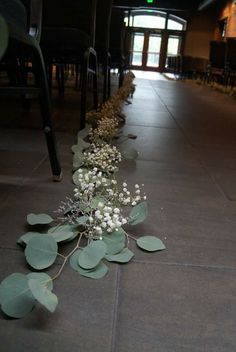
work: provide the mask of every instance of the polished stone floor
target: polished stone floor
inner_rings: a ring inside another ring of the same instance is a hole
[[[67,266],[61,278],[55,282],[55,291],[59,298],[59,306],[55,313],[51,314],[38,307],[28,316],[20,320],[9,319],[0,313],[0,352],[52,352],[67,351],[76,352],[236,352],[236,100],[206,87],[167,80],[160,75],[146,75],[137,71],[135,82],[137,86],[131,105],[123,106],[128,119],[123,129],[124,136],[130,133],[137,135],[137,140],[125,140],[123,144],[135,147],[139,153],[137,162],[124,161],[121,168],[121,177],[129,183],[144,183],[149,205],[149,216],[145,222],[130,229],[134,236],[147,235],[157,235],[166,245],[166,250],[150,254],[137,249],[131,242],[131,248],[135,253],[135,258],[127,265],[109,264],[109,274],[101,280],[90,280],[79,276]],[[31,112],[26,115],[17,101],[6,109],[7,101],[1,102],[0,155],[0,208],[1,212],[0,229],[0,280],[13,272],[27,273],[29,269],[25,263],[23,252],[16,244],[18,237],[26,231],[25,220],[28,212],[53,214],[60,201],[72,193],[73,186],[71,182],[72,156],[70,146],[75,143],[78,124],[78,96],[73,92],[62,99],[55,96],[53,100],[55,126],[64,177],[61,183],[52,183],[43,134],[39,129],[40,121],[37,103],[33,104]],[[115,91],[116,81],[113,77]]]

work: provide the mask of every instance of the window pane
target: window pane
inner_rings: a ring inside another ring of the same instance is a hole
[[[135,34],[134,37],[133,50],[136,51],[142,51],[143,49],[144,38],[144,34]]]
[[[132,65],[137,66],[141,66],[142,64],[142,53],[133,52],[132,63]]]
[[[148,52],[158,52],[160,51],[161,37],[159,36],[150,35],[149,37],[149,41]]]
[[[144,40],[144,34],[142,33],[135,33],[133,42],[133,46],[132,51],[133,51],[132,60],[132,65],[139,66],[143,65],[142,64],[142,56]]]
[[[167,29],[176,30],[183,30],[184,25],[183,24],[173,20],[170,19],[168,20]]]
[[[136,15],[134,18],[133,26],[135,27],[150,28],[158,28],[162,29],[165,28],[165,17],[160,16],[146,15]]]
[[[174,56],[179,54],[179,46],[180,38],[178,37],[169,37],[167,51],[167,56]]]
[[[154,53],[148,53],[147,64],[148,67],[158,67],[159,65],[159,52],[158,54]]]
[[[147,59],[147,66],[152,67],[158,67],[159,65],[159,57],[161,42],[161,37],[157,35],[150,35],[149,38],[148,52]]]

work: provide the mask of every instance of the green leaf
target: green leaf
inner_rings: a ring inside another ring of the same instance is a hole
[[[80,152],[90,147],[90,143],[85,142],[82,138],[78,137],[77,140],[77,145],[72,147],[72,148],[75,147],[74,149],[77,151],[81,151]]]
[[[0,59],[2,58],[7,48],[8,44],[8,28],[5,20],[0,14]]]
[[[50,234],[54,232],[60,232],[64,233],[71,232],[79,234],[77,233],[79,233],[78,224],[65,224],[63,225],[51,227],[48,231],[48,234]]]
[[[94,279],[99,279],[105,276],[108,271],[108,267],[101,261],[94,269],[94,270],[89,271],[83,270],[79,270],[79,273],[83,276]]]
[[[5,278],[2,282],[0,286],[0,300],[2,311],[7,315],[14,318],[21,318],[28,314],[33,308],[35,304],[35,300],[28,287],[28,278],[24,275],[20,273],[14,273],[9,276]]]
[[[136,139],[137,137],[138,136],[133,134],[129,134],[126,136],[130,139]]]
[[[51,278],[48,274],[44,273],[38,273],[32,272],[28,274],[25,276],[29,279],[33,279],[37,281],[42,285],[46,286],[48,290],[52,291],[53,287],[53,282]]]
[[[90,131],[91,127],[91,125],[87,124],[84,129],[83,129],[78,132],[77,136],[80,140],[81,138],[83,139],[87,137]]]
[[[79,265],[78,261],[79,257],[82,252],[82,250],[77,250],[77,252],[76,250],[70,258],[69,263],[70,261],[70,265],[74,270],[78,271],[79,267]]]
[[[102,235],[102,240],[106,243],[107,247],[107,254],[116,254],[120,252],[125,246],[125,240],[126,232],[121,228],[119,228],[118,231],[115,231],[111,233],[106,233]]]
[[[96,267],[101,260],[105,255],[107,250],[107,246],[104,241],[99,240],[95,240],[97,241],[92,241],[89,245],[85,247],[80,255],[78,260],[79,266],[80,266],[85,269],[91,269]]]
[[[80,152],[76,152],[73,157],[73,168],[76,170],[82,166],[84,162],[84,157],[82,153]]]
[[[61,242],[65,242],[63,241],[68,240],[72,238],[72,237],[75,238],[74,235],[75,234],[71,231],[65,232],[60,231],[56,231],[49,234],[49,235],[53,237],[57,243]]]
[[[121,150],[122,157],[125,159],[129,160],[133,160],[137,159],[138,155],[137,149],[136,151],[134,148],[124,148],[124,146]]]
[[[27,245],[27,244],[29,240],[37,235],[41,234],[42,233],[34,232],[27,232],[18,239],[17,243],[21,245]]]
[[[42,214],[36,214],[32,213],[27,215],[27,220],[28,224],[33,225],[44,224],[48,224],[52,222],[53,220],[51,216],[46,214],[40,213]]]
[[[134,255],[134,253],[127,248],[124,248],[120,253],[113,255],[106,255],[105,257],[108,261],[113,262],[126,263],[130,261]]]
[[[61,233],[63,237],[67,235],[64,234],[72,233],[70,237],[69,236],[66,240],[60,241],[60,242],[64,243],[72,241],[75,237],[76,238],[79,232],[78,226],[81,224],[79,223],[74,225],[70,224],[67,224],[59,226],[56,226],[49,229],[48,234],[53,234],[55,231],[59,236],[59,233]]]
[[[87,222],[89,217],[86,215],[82,215],[84,216],[79,216],[81,217],[77,218],[76,222],[77,220],[78,225],[85,225]]]
[[[144,221],[146,218],[148,214],[148,209],[147,204],[146,202],[142,202],[133,207],[129,215],[128,223],[131,225],[135,225],[140,223]]]
[[[158,251],[163,250],[166,248],[162,241],[158,238],[154,236],[144,236],[137,239],[136,243],[140,248],[150,252]]]
[[[98,196],[96,197],[95,197],[91,200],[90,205],[92,209],[97,209],[99,202],[102,202],[104,204],[106,203],[106,199],[103,197]]]
[[[73,178],[73,182],[75,185],[79,185],[80,184],[79,179],[79,170],[77,170],[73,173],[72,180]],[[85,175],[86,172],[87,174],[89,170],[85,168],[80,168],[80,170],[82,170]]]
[[[29,240],[25,250],[25,254],[27,262],[34,268],[38,270],[44,269],[52,265],[56,259],[58,250],[57,243],[54,238],[50,235],[36,235],[36,236]]]
[[[47,308],[50,312],[54,312],[56,308],[58,303],[58,299],[56,295],[50,291],[41,283],[37,280],[33,279],[29,279],[28,284],[32,294],[37,301]]]
[[[108,269],[108,268],[102,261],[94,268],[90,270],[86,270],[79,266],[79,257],[82,252],[82,250],[77,250],[70,258],[70,264],[73,269],[78,272],[83,276],[90,278],[97,279],[102,278],[107,273]]]

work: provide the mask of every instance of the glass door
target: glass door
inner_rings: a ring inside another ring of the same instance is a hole
[[[161,34],[154,33],[149,30],[145,30],[142,32],[133,32],[132,38],[131,53],[131,58],[130,62],[132,67],[135,68],[145,70],[155,70],[159,67],[159,63],[161,44],[161,38],[162,40]]]
[[[140,66],[140,68],[143,64],[143,56],[144,38],[144,33],[137,33],[135,32],[133,36],[133,41],[131,59],[131,65],[134,66]]]
[[[161,44],[161,35],[157,34],[149,34],[148,37],[148,43],[147,58],[146,67],[151,67],[155,68],[159,67],[159,63]]]

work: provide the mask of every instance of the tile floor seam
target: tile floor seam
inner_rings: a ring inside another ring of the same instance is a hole
[[[175,130],[178,128],[176,127],[166,127],[160,126],[150,125],[134,124],[126,123],[125,126],[129,126],[136,127],[134,126],[141,127],[151,128],[160,129],[166,129]]]
[[[209,265],[203,264],[197,264],[185,263],[167,262],[157,261],[157,262],[145,260],[135,260],[134,258],[133,262],[139,264],[158,265],[160,265],[165,266],[165,265],[169,266],[184,267],[197,268],[206,269],[210,269],[222,271],[235,271],[236,273],[236,267],[220,266]]]
[[[172,113],[169,109],[165,102],[163,101],[162,97],[158,94],[156,90],[155,89],[156,94],[158,97],[162,102],[168,112],[175,122],[180,132],[181,132],[187,143],[193,151],[196,157],[196,159],[201,167],[205,172],[208,176],[209,178],[216,187],[221,195],[227,200],[230,201],[230,200],[227,195],[224,191],[220,184],[215,180],[214,176],[210,173],[208,169],[204,164],[200,158],[196,151],[196,149],[193,144],[189,139],[181,125],[178,123],[176,119]]]
[[[119,299],[120,283],[121,269],[119,265],[117,267],[116,283],[115,302],[113,312],[112,330],[111,335],[111,345],[110,352],[115,352],[116,348],[116,337],[117,319],[118,309],[119,303]]]

